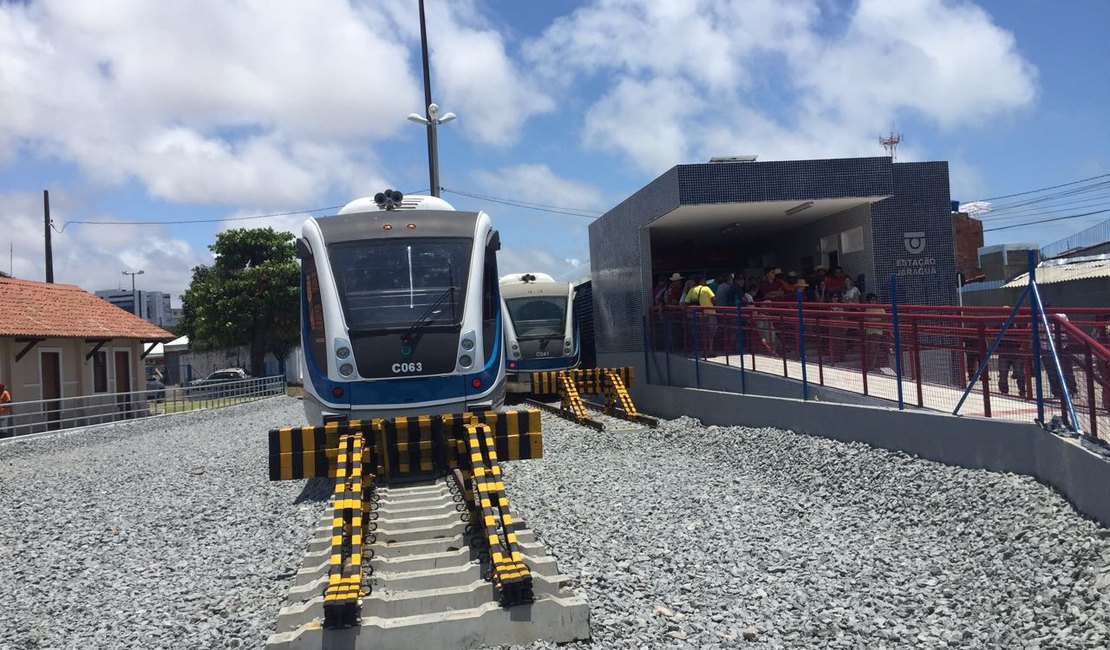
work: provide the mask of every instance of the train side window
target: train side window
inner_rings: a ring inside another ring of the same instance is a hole
[[[317,270],[314,258],[310,256],[302,259],[303,275],[304,279],[302,289],[304,296],[302,303],[308,328],[308,337],[312,356],[318,369],[322,372],[326,370],[326,338],[323,311]]]
[[[500,247],[499,237],[496,231],[486,247],[483,269],[483,338],[487,346],[491,346],[495,333],[496,320],[500,310],[499,278],[497,265],[496,252]],[[487,351],[491,354],[497,352],[491,349]]]

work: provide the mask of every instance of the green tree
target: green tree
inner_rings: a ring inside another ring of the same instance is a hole
[[[265,354],[272,352],[281,364],[299,342],[299,266],[295,258],[292,234],[267,228],[229,230],[218,234],[216,242],[208,247],[217,256],[213,266],[195,266],[189,288],[182,297],[183,309],[182,329],[190,338],[190,345],[199,350],[223,349],[245,345],[250,347],[250,373],[254,376],[263,376]]]

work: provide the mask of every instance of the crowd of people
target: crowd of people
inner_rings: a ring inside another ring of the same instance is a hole
[[[654,289],[655,306],[708,305],[729,306],[747,305],[765,301],[795,301],[800,292],[804,301],[830,303],[863,303],[860,289],[842,267],[836,266],[830,274],[826,266],[817,267],[807,278],[794,271],[785,272],[777,267],[766,268],[763,276],[745,279],[742,273],[724,273],[712,274],[694,273],[686,276],[678,272],[658,277]]]
[[[704,274],[696,272],[686,276],[679,272],[659,277],[654,287],[655,307],[694,306],[705,308],[716,306],[735,307],[795,302],[800,296],[803,301],[826,303],[861,303],[861,292],[842,267],[836,266],[830,274],[826,266],[817,266],[809,277],[803,277],[794,271],[786,272],[777,267],[767,267],[762,276],[746,279],[739,273]],[[760,314],[758,309],[754,317],[756,338],[752,341],[769,354],[780,355],[787,353],[791,337],[797,338],[787,320]],[[721,349],[733,350],[735,333],[727,327],[725,332],[719,332],[717,313],[712,309],[705,309],[697,316],[697,330],[699,354],[706,357]],[[863,360],[872,368],[880,369],[888,364],[886,334],[880,327],[869,327],[866,332],[870,349]],[[833,357],[842,354],[842,348],[854,346],[854,340],[842,345],[836,343]],[[876,294],[867,294],[867,303],[879,303]],[[876,305],[863,310],[885,312],[883,308]]]
[[[835,267],[830,274],[824,266],[818,266],[808,278],[776,267],[765,269],[764,276],[745,279],[742,274],[726,273],[713,274],[676,272],[658,277],[654,287],[654,303],[657,308],[681,306],[702,307],[689,323],[698,325],[687,333],[696,332],[698,354],[704,358],[736,349],[736,334],[731,327],[718,328],[718,313],[710,307],[756,307],[752,314],[751,344],[761,347],[763,352],[775,356],[789,356],[798,336],[791,319],[781,317],[781,310],[761,310],[758,306],[781,307],[801,297],[804,302],[827,303],[868,303],[857,309],[865,315],[860,325],[838,325],[835,319],[827,319],[816,334],[827,347],[828,358],[834,363],[845,360],[847,353],[854,353],[867,368],[891,374],[891,330],[886,321],[886,310],[873,292],[861,300],[861,290],[841,266]],[[1000,340],[996,350],[995,378],[989,368],[982,375],[982,381],[997,380],[997,390],[1003,395],[1011,394],[1011,377],[1019,398],[1029,398],[1031,355],[1028,327],[1018,320]],[[1074,353],[1066,332],[1053,336],[1060,365],[1058,371],[1046,335],[1041,333],[1041,358],[1051,398],[1062,396],[1062,384],[1074,396],[1077,391]],[[986,327],[979,336],[963,335],[959,342],[968,381],[973,379],[985,349],[1003,327],[1001,323],[996,327]],[[1096,337],[1110,342],[1110,326],[1097,328]],[[1110,388],[1109,384],[1101,396],[1106,408],[1110,408]],[[1105,365],[1100,376],[1110,377],[1110,363]],[[841,311],[845,308],[825,305],[831,311]],[[686,336],[682,331],[676,330],[670,336]],[[1058,314],[1061,320],[1068,320],[1065,314]]]

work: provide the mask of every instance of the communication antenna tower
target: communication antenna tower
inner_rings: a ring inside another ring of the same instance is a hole
[[[892,158],[892,162],[896,160],[896,149],[901,140],[901,133],[894,133],[892,129],[888,136],[884,137],[880,137],[880,142],[886,151],[888,155]]]

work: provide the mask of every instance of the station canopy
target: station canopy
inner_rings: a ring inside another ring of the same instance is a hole
[[[732,268],[741,266],[755,257],[761,259],[768,253],[780,252],[785,240],[811,240],[812,236],[803,236],[800,229],[837,214],[881,201],[888,196],[868,196],[776,201],[741,202],[682,205],[645,225],[650,234],[654,272],[675,269],[708,269],[715,266]]]

